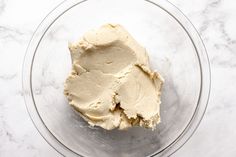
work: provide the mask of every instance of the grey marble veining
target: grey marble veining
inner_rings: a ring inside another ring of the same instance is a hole
[[[200,34],[206,46],[211,64],[212,76],[212,88],[210,100],[206,114],[201,124],[196,132],[186,145],[177,152],[173,157],[197,157],[201,156],[205,157],[222,156],[232,157],[236,156],[236,125],[235,121],[236,117],[236,99],[235,95],[236,91],[235,85],[236,75],[236,15],[235,10],[236,6],[236,2],[232,0],[177,0],[172,2],[184,12],[196,27]],[[21,85],[21,66],[28,43],[33,32],[42,19],[46,16],[48,12],[61,2],[61,0],[46,1],[26,0],[19,1],[13,0],[0,0],[0,94],[0,157],[6,157],[10,156],[14,157],[19,156],[39,157],[44,156],[60,156],[57,152],[50,147],[39,134],[33,125],[27,113],[22,94]]]

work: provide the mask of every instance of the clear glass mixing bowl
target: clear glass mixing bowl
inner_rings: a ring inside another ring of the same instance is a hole
[[[167,1],[163,0],[85,0],[68,0],[58,6],[44,19],[35,32],[29,45],[25,58],[23,68],[23,88],[26,105],[29,113],[36,127],[46,141],[60,153],[65,156],[123,157],[132,156],[136,157],[147,156],[168,156],[172,154],[182,146],[191,136],[199,124],[204,114],[208,100],[210,88],[210,71],[208,59],[204,46],[197,32],[187,18],[174,6]],[[161,113],[161,124],[153,131],[141,128],[133,128],[126,131],[107,131],[97,127],[92,128],[70,107],[63,93],[63,84],[71,68],[71,61],[68,49],[68,41],[75,41],[84,34],[88,29],[96,28],[105,23],[118,23],[124,26],[138,42],[146,48],[149,54],[152,68],[160,72],[165,79],[162,96]]]

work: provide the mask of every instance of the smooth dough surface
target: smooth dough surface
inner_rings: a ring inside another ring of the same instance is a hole
[[[107,24],[102,26],[98,29],[89,31],[77,42],[69,44],[69,49],[71,53],[72,63],[72,70],[65,83],[64,93],[68,99],[70,105],[72,105],[91,126],[99,126],[105,129],[110,130],[116,128],[123,130],[133,126],[139,126],[154,129],[160,121],[160,101],[161,88],[163,83],[163,79],[158,73],[151,70],[149,64],[149,59],[145,49],[137,43],[121,25]]]

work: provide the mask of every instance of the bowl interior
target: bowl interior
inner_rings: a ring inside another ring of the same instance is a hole
[[[115,156],[119,157],[132,156],[136,157],[157,154],[165,149],[176,140],[186,127],[194,114],[198,102],[201,83],[201,73],[197,53],[193,44],[186,32],[176,20],[162,8],[147,1],[129,1],[121,0],[117,1],[103,0],[89,0],[72,7],[66,11],[50,25],[39,44],[35,52],[35,56],[32,62],[31,80],[32,82],[31,86],[33,93],[33,97],[37,111],[43,122],[52,135],[70,151],[83,156]],[[124,26],[137,41],[146,48],[149,55],[152,68],[161,73],[165,80],[162,92],[161,117],[161,122],[154,131],[136,127],[125,131],[107,131],[97,127],[90,127],[69,105],[63,93],[64,82],[70,71],[71,67],[71,63],[70,54],[68,48],[68,42],[77,40],[89,29],[96,28],[105,23],[118,23]]]

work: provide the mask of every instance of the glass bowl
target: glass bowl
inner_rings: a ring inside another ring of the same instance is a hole
[[[23,88],[26,106],[33,122],[40,133],[48,143],[60,153],[65,156],[83,156],[122,157],[133,156],[137,157],[146,156],[169,156],[179,149],[191,136],[199,124],[204,114],[207,105],[210,89],[210,70],[208,58],[203,44],[196,30],[187,18],[174,6],[167,1],[159,0],[121,0],[117,1],[113,0],[68,0],[59,5],[44,19],[35,32],[28,47],[23,66]],[[69,105],[63,93],[64,82],[71,69],[71,60],[68,48],[68,42],[75,41],[79,39],[85,32],[93,28],[96,28],[106,23],[117,23],[123,25],[138,42],[146,48],[149,55],[152,68],[161,73],[165,80],[162,93],[161,116],[161,122],[154,131],[137,127],[124,131],[115,130],[109,131],[104,130],[98,127],[90,127]]]

